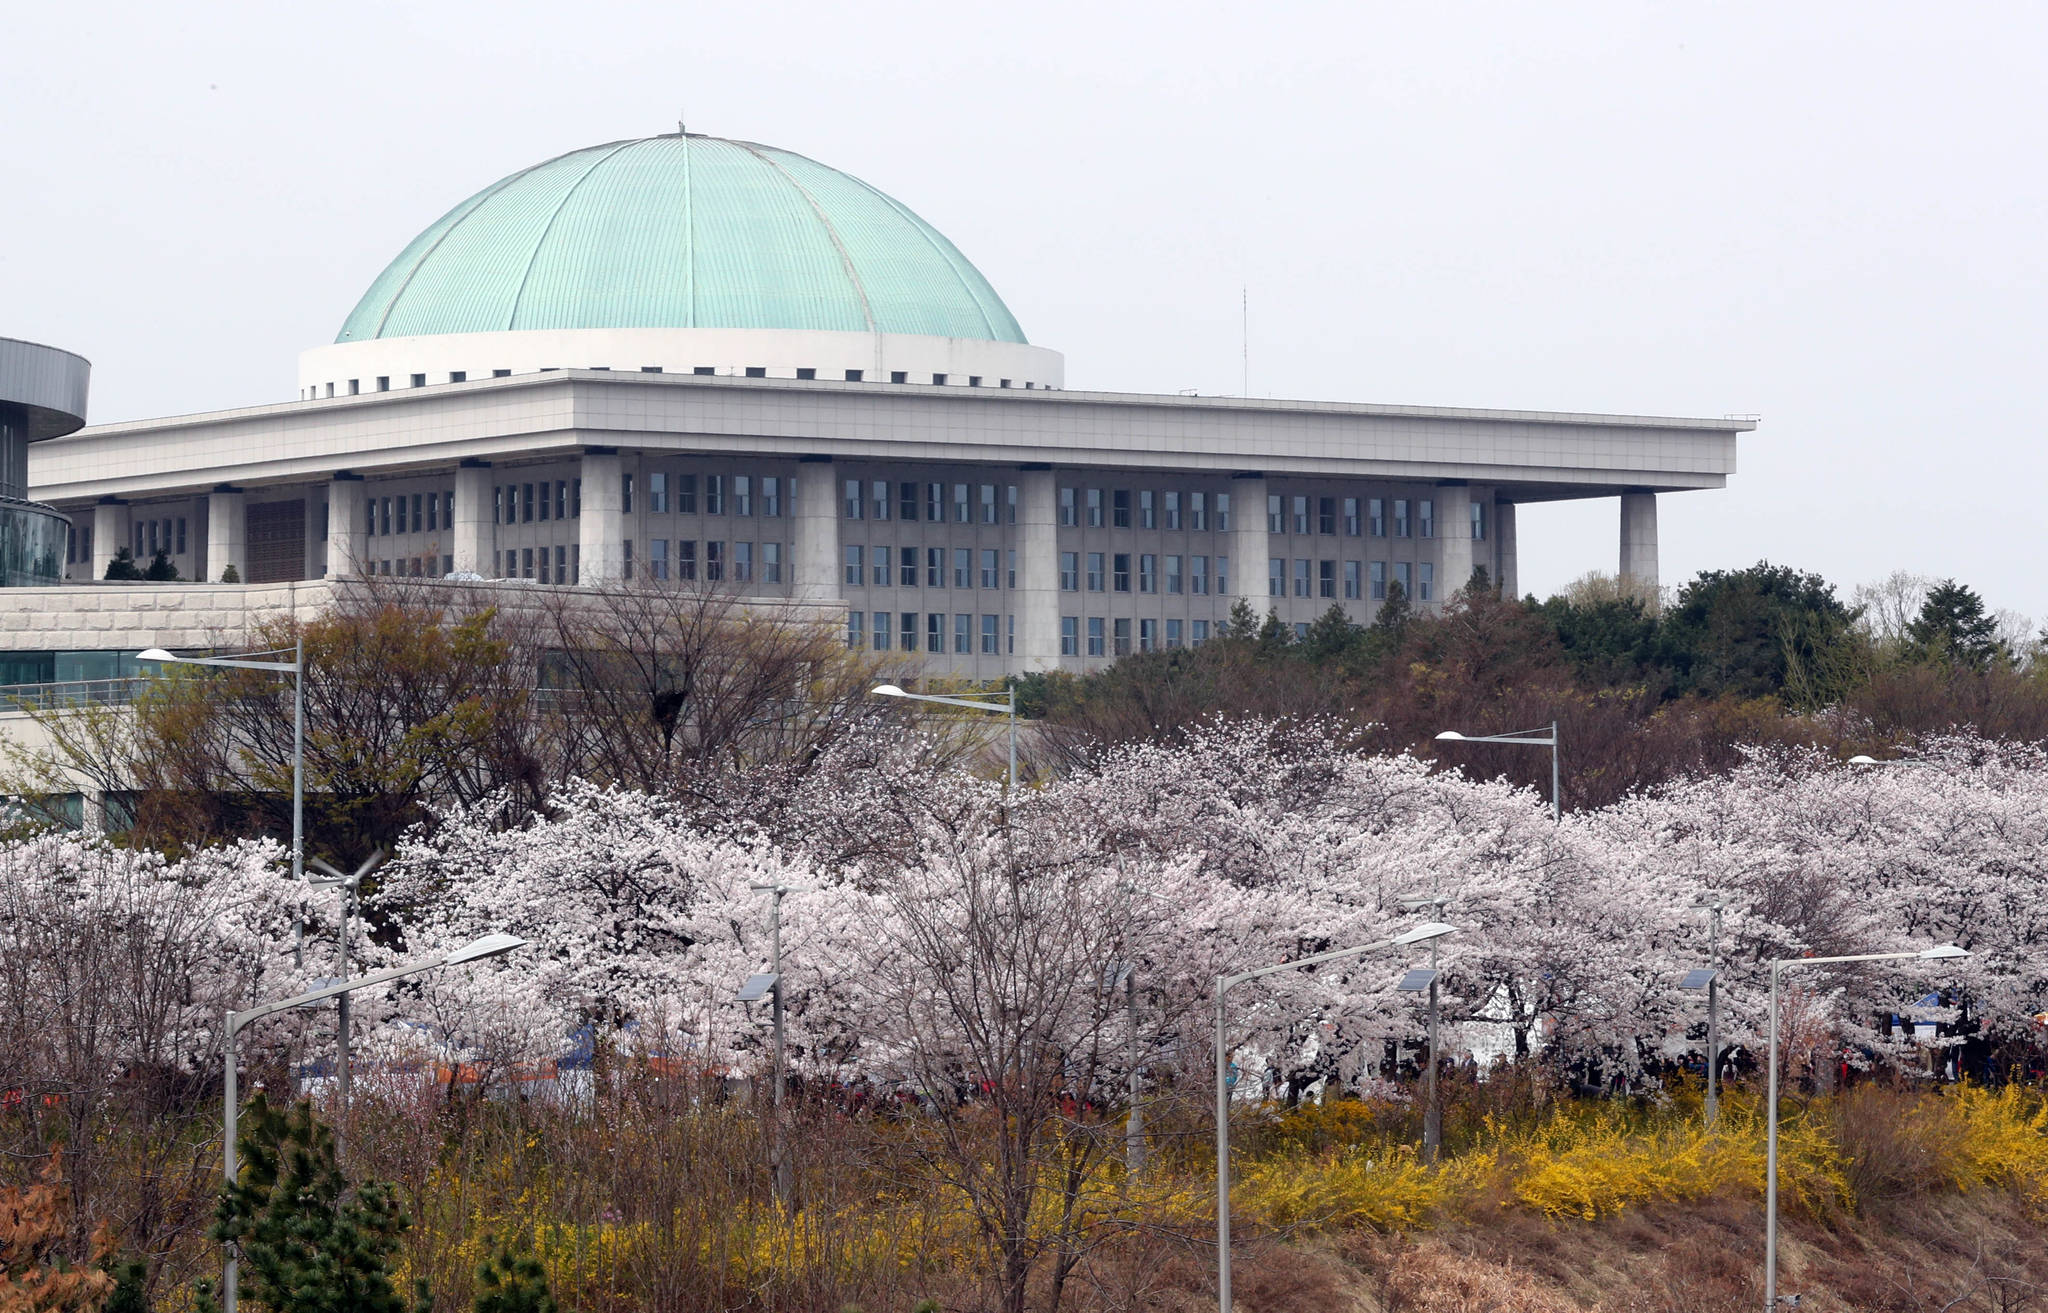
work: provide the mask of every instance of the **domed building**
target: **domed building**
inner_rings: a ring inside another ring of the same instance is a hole
[[[1655,586],[1657,494],[1724,485],[1748,422],[1065,390],[1061,354],[1031,342],[992,284],[950,239],[877,187],[801,155],[756,143],[683,133],[606,143],[557,156],[483,187],[429,225],[372,278],[332,341],[303,352],[294,399],[259,407],[90,428],[34,446],[30,490],[70,520],[63,587],[0,597],[1,652],[34,644],[57,677],[104,668],[88,658],[150,646],[205,645],[265,608],[305,604],[370,574],[445,579],[453,587],[580,588],[607,581],[732,591],[761,607],[787,603],[836,616],[852,646],[912,656],[934,674],[985,680],[1032,669],[1094,669],[1126,653],[1191,645],[1210,637],[1238,600],[1302,628],[1335,603],[1364,623],[1394,594],[1433,607],[1476,576],[1516,589],[1516,506],[1563,498],[1618,498],[1621,572]],[[98,582],[121,546],[144,559],[161,547],[187,581],[142,593]],[[34,629],[10,624],[7,606],[40,608]]]

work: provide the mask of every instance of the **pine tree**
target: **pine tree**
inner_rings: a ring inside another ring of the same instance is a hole
[[[393,1189],[383,1182],[367,1182],[352,1192],[337,1164],[332,1133],[316,1119],[307,1101],[285,1112],[274,1111],[260,1094],[246,1109],[237,1143],[242,1165],[238,1180],[222,1189],[212,1234],[216,1240],[237,1245],[241,1256],[241,1295],[276,1313],[410,1313],[392,1286],[389,1263],[408,1221],[397,1208]],[[198,1313],[218,1313],[211,1290],[201,1286]]]
[[[141,576],[145,581],[160,582],[177,581],[180,577],[177,569],[166,550],[160,548],[155,554]]]
[[[131,548],[124,546],[117,549],[102,578],[109,580],[119,580],[134,581],[143,579],[143,573],[136,563]]]
[[[1908,637],[1916,652],[1924,659],[1984,671],[2002,654],[1996,631],[1996,620],[1987,614],[1981,597],[1968,587],[1950,579],[1931,587],[1915,620],[1908,625]]]
[[[1388,582],[1385,598],[1371,626],[1373,630],[1388,636],[1397,636],[1404,633],[1413,614],[1405,589],[1397,579]]]
[[[1218,628],[1217,637],[1250,639],[1256,636],[1260,626],[1260,619],[1244,597],[1239,597],[1234,601],[1227,618]]]
[[[1281,621],[1275,609],[1269,611],[1263,623],[1257,630],[1256,641],[1259,656],[1268,659],[1284,654],[1294,641],[1293,631],[1287,624]]]
[[[507,1242],[500,1239],[477,1270],[473,1313],[557,1313],[558,1307],[549,1290],[545,1269],[531,1253],[515,1253]]]
[[[1363,628],[1352,621],[1338,602],[1332,602],[1331,606],[1309,626],[1307,633],[1301,642],[1302,654],[1317,662],[1342,658],[1355,647],[1363,634]]]
[[[219,582],[224,583],[238,583],[242,582],[241,576],[235,565],[231,561],[223,568]]]

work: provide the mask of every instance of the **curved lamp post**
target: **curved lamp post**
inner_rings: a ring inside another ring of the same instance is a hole
[[[1765,1313],[1774,1313],[1781,1301],[1777,1293],[1778,1106],[1779,1086],[1779,988],[1781,973],[1789,967],[1895,960],[1943,960],[1970,957],[1969,951],[1954,945],[1941,945],[1923,950],[1811,958],[1777,959],[1770,963],[1769,1046],[1767,1103],[1767,1164]],[[1796,1302],[1799,1296],[1790,1296],[1786,1299]]]
[[[526,945],[528,941],[515,935],[497,933],[481,937],[437,957],[368,974],[357,979],[340,981],[296,996],[227,1014],[224,1031],[224,1135],[223,1162],[224,1184],[232,1186],[238,1174],[236,1136],[238,1105],[236,1036],[248,1024],[275,1014],[340,995],[449,966],[498,956]],[[223,1313],[236,1313],[238,1286],[238,1261],[230,1241],[223,1276]]]
[[[1428,941],[1456,931],[1456,927],[1439,922],[1425,922],[1391,939],[1364,945],[1342,948],[1215,979],[1215,1088],[1216,1110],[1218,1307],[1221,1313],[1231,1313],[1229,1123],[1228,1061],[1225,1034],[1225,994],[1231,987],[1259,977]]]
[[[1540,730],[1522,731],[1503,734],[1472,736],[1453,730],[1442,731],[1434,736],[1435,740],[1443,742],[1498,743],[1550,747],[1552,760],[1552,808],[1554,821],[1561,820],[1561,799],[1558,749],[1559,743],[1557,721],[1550,723],[1548,737],[1542,736]]]
[[[997,700],[998,695],[953,696],[912,693],[892,684],[882,684],[871,690],[874,695],[919,701],[983,711],[1005,713],[1008,717],[1008,761],[1004,786],[1006,796],[1014,786],[1016,773],[1016,745],[1017,741],[1016,690],[1012,686]]]

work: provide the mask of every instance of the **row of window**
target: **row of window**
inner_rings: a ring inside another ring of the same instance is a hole
[[[1165,594],[1207,595],[1211,590],[1210,559],[1209,555],[1187,555],[1184,575],[1182,555],[1087,552],[1085,556],[1086,592],[1132,592],[1134,558],[1138,593],[1158,593],[1163,582]],[[1069,592],[1082,591],[1084,554],[1064,550],[1060,555],[1060,590]],[[1220,596],[1229,592],[1230,559],[1224,554],[1214,558],[1214,592]],[[1163,577],[1159,566],[1163,559],[1165,567]]]
[[[767,366],[742,367],[742,376],[749,378],[768,378]],[[374,391],[381,392],[392,391],[392,376],[375,376]],[[844,370],[844,380],[850,382],[865,381],[865,370],[856,368]],[[816,380],[816,367],[797,367],[794,375],[800,380]],[[428,386],[427,373],[413,373],[408,376],[411,388]],[[362,379],[345,380],[346,395],[361,395]],[[450,384],[468,381],[468,371],[448,371],[446,379]],[[909,382],[909,371],[891,371],[889,382],[903,385]],[[718,370],[712,366],[695,366],[690,372],[697,376],[715,376]],[[947,385],[952,377],[946,373],[932,373],[929,378],[934,385]],[[640,366],[641,373],[661,374],[665,372],[663,365]],[[984,387],[984,376],[969,375],[966,386]],[[505,367],[491,370],[491,377],[510,377],[514,371]],[[331,381],[324,384],[326,397],[337,396],[337,383]],[[1017,385],[1010,378],[1000,378],[995,386],[1006,389]],[[611,372],[611,366],[589,366],[593,372]],[[1020,385],[1027,390],[1038,386],[1034,381],[1025,381]],[[541,367],[538,372],[556,372],[559,367]],[[316,389],[308,388],[307,399],[317,396]]]
[[[842,514],[844,519],[886,521],[893,517],[910,523],[921,519],[933,523],[1015,524],[1017,519],[1018,489],[1013,485],[904,481],[845,479],[842,486]]]
[[[785,558],[784,544],[777,542],[727,542],[720,540],[704,540],[700,544],[699,540],[674,540],[672,558],[669,539],[650,538],[645,563],[636,567],[634,541],[624,541],[623,575],[628,579],[636,578],[636,568],[642,570],[646,579],[717,582],[781,584],[784,580]]]
[[[1338,535],[1340,522],[1344,536],[1388,537],[1390,518],[1393,538],[1431,538],[1437,536],[1434,499],[1414,500],[1412,522],[1409,498],[1392,499],[1269,494],[1267,501],[1267,528],[1269,533]],[[1486,536],[1486,505],[1476,500],[1469,505],[1469,530],[1472,540],[1483,541]]]
[[[1340,566],[1343,599],[1360,600],[1363,579],[1364,596],[1372,600],[1386,600],[1389,574],[1405,596],[1418,601],[1432,601],[1435,595],[1434,562],[1373,562],[1297,559],[1292,562],[1292,596],[1300,598],[1315,597],[1335,600],[1338,596]],[[1268,595],[1281,598],[1289,594],[1288,558],[1269,558]]]
[[[892,651],[892,645],[907,653],[919,651],[921,615],[924,650],[933,654],[944,654],[947,650],[947,613],[873,612],[871,628],[866,613],[856,610],[848,612],[846,643],[851,648],[870,646],[876,651]],[[952,613],[952,653],[972,656],[977,650],[975,640],[978,635],[980,655],[1005,655],[1015,652],[1015,615],[980,614],[978,630],[974,614]]]
[[[436,562],[433,556],[394,560],[388,559],[370,563],[368,567],[371,573],[387,576],[412,577],[423,577],[432,573]],[[452,554],[439,557],[440,573],[444,575],[453,573],[454,563]]]
[[[843,549],[843,582],[847,587],[888,586],[943,588],[948,586],[948,549],[905,547],[846,545]],[[951,548],[950,588],[1014,589],[1017,585],[1017,550]]]
[[[699,514],[705,515],[779,518],[784,515],[785,495],[792,504],[796,494],[796,479],[771,476],[709,474],[703,476],[652,471],[647,474],[647,512],[657,514],[668,514],[672,504],[675,514]],[[622,474],[621,505],[622,513],[634,513],[634,476],[630,472]]]
[[[493,524],[507,524],[581,517],[581,478],[499,485],[493,488]],[[628,484],[626,497],[630,503],[630,484]]]
[[[1229,532],[1232,500],[1229,493],[1141,490],[1061,487],[1058,492],[1058,523],[1063,527],[1102,527],[1204,531]]]
[[[131,553],[136,560],[146,562],[160,550],[173,555],[184,555],[187,550],[187,518],[182,516],[159,519],[136,520],[132,522],[133,538]],[[90,539],[89,530],[84,534],[85,548],[77,554],[79,560],[90,560]],[[77,540],[81,535],[74,534],[72,539]]]
[[[580,576],[580,545],[561,545],[505,549],[493,552],[493,578],[534,579],[539,582],[565,585],[578,583]],[[448,558],[448,570],[453,570],[452,558]]]
[[[434,492],[365,497],[366,535],[371,536],[452,530],[454,519],[454,494],[452,489]]]
[[[1135,622],[1138,651],[1173,650],[1207,641],[1210,636],[1210,620],[1184,622],[1179,619],[1142,619]],[[1099,616],[1085,619],[1086,656],[1129,655],[1132,650],[1133,620],[1126,618],[1107,621]],[[1082,655],[1083,621],[1079,616],[1061,616],[1061,656]]]

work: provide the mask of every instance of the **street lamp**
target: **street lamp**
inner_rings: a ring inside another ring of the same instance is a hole
[[[1709,1130],[1716,1124],[1718,1111],[1718,978],[1719,974],[1718,937],[1724,904],[1719,896],[1703,896],[1690,904],[1691,908],[1709,911],[1710,927],[1709,967],[1688,971],[1679,984],[1681,988],[1691,990],[1705,989],[1707,996],[1708,1021],[1707,1044],[1708,1055],[1705,1092],[1705,1121]]]
[[[264,671],[292,675],[294,687],[292,850],[292,874],[295,881],[303,878],[303,814],[304,670],[303,634],[295,638],[293,661],[287,662],[254,661],[238,658],[178,656],[162,648],[151,648],[138,654],[138,660]],[[300,951],[295,941],[295,958]]]
[[[1438,922],[1425,922],[1391,939],[1364,945],[1342,948],[1215,979],[1215,1088],[1216,1110],[1218,1303],[1220,1313],[1232,1313],[1230,1254],[1229,1091],[1227,1079],[1228,1067],[1225,1033],[1225,996],[1229,988],[1259,977],[1431,940],[1456,931],[1456,927]]]
[[[1971,956],[1969,951],[1954,945],[1941,945],[1924,950],[1811,958],[1779,959],[1771,961],[1770,974],[1767,1153],[1765,1313],[1774,1313],[1780,1302],[1777,1292],[1777,1245],[1779,1048],[1778,1033],[1780,974],[1786,967],[1894,960],[1946,960]]]
[[[1865,754],[1859,754],[1848,759],[1846,764],[1859,767],[1907,767],[1927,769],[1940,769],[1939,763],[1910,758],[1878,759]]]
[[[999,701],[994,700],[998,695],[953,696],[912,693],[894,685],[884,683],[871,690],[874,695],[913,700],[990,712],[1005,712],[1009,718],[1008,733],[1008,762],[1004,787],[1006,796],[1015,785],[1017,735],[1016,692],[1014,685],[1006,690]]]
[[[773,1121],[771,1132],[771,1166],[776,1194],[786,1209],[792,1196],[789,1165],[785,1142],[782,1117],[786,1079],[784,1008],[781,962],[781,909],[783,897],[790,893],[805,892],[808,888],[775,883],[752,883],[750,889],[771,894],[771,958],[769,972],[753,974],[742,986],[736,998],[742,1002],[755,1002],[765,994],[771,997],[774,1054]]]
[[[1441,1137],[1441,1108],[1438,1092],[1439,1051],[1438,1046],[1438,947],[1436,939],[1431,938],[1429,968],[1409,971],[1397,986],[1397,991],[1412,993],[1428,990],[1427,1036],[1428,1063],[1423,1073],[1425,1112],[1423,1142],[1423,1161],[1433,1165],[1440,1155]],[[1412,912],[1430,908],[1433,918],[1440,919],[1448,899],[1440,894],[1402,898],[1399,905]]]
[[[361,881],[380,866],[387,855],[379,848],[358,867],[353,875],[344,875],[337,869],[317,857],[311,864],[326,874],[311,879],[309,883],[315,887],[339,887],[342,891],[342,907],[339,932],[340,978],[346,978],[349,973],[352,919]],[[337,1000],[337,1090],[343,1132],[345,1131],[351,1081],[351,1011],[349,995],[344,991]],[[338,1148],[342,1134],[338,1131],[337,1142]]]
[[[1558,750],[1559,744],[1557,721],[1550,723],[1548,737],[1542,737],[1540,730],[1520,731],[1493,735],[1469,736],[1454,730],[1441,731],[1434,736],[1438,742],[1500,743],[1550,747],[1552,759],[1552,807],[1554,820],[1561,820],[1561,798]]]
[[[223,1168],[225,1185],[233,1186],[238,1174],[236,1135],[238,1109],[236,1036],[248,1024],[287,1010],[316,1003],[358,989],[379,985],[444,967],[498,956],[526,945],[528,941],[512,934],[496,933],[481,937],[437,957],[379,971],[351,980],[342,980],[292,997],[227,1014],[224,1031],[225,1075]],[[238,1282],[238,1262],[230,1241],[223,1277],[223,1313],[236,1313]]]

